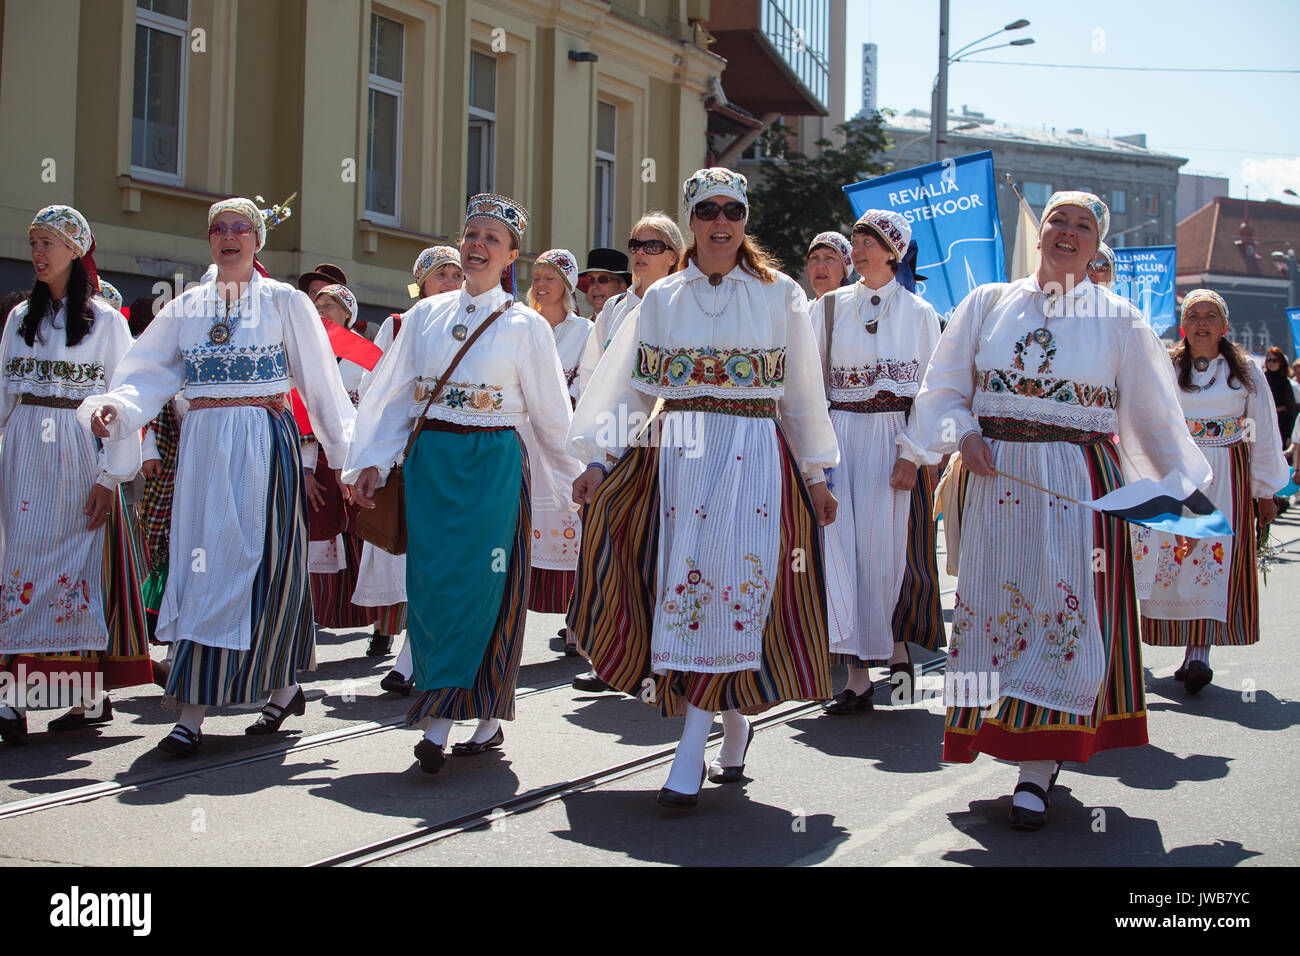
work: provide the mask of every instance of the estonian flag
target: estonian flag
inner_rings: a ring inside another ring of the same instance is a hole
[[[1138,525],[1190,538],[1202,538],[1233,534],[1230,521],[1187,479],[1175,470],[1162,481],[1142,479],[1124,486],[1095,500],[1078,502],[1083,506]]]

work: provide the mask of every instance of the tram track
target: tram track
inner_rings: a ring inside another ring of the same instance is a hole
[[[532,790],[491,806],[472,811],[389,838],[323,858],[307,865],[311,868],[354,867],[366,866],[467,833],[534,810],[577,793],[597,788],[670,762],[675,752],[675,743],[636,758],[574,778]],[[754,734],[819,711],[821,702],[805,702],[766,716],[753,718]],[[941,656],[917,665],[918,676],[942,670],[947,657]],[[889,680],[875,681],[877,691],[889,692]],[[718,732],[709,736],[710,743],[716,742],[722,735]]]

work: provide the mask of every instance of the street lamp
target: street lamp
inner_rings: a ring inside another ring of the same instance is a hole
[[[967,44],[950,57],[948,51],[949,17],[950,0],[940,0],[939,69],[933,89],[932,102],[931,162],[937,162],[946,145],[947,97],[947,74],[949,62],[954,62],[973,47],[1005,32],[1022,29],[1030,24],[1025,18],[1018,19],[991,33]],[[994,49],[1004,45],[1024,46],[1034,41],[1030,39],[1014,41],[985,49]],[[985,52],[982,48],[973,52]]]
[[[897,154],[907,147],[915,143],[932,137],[932,132],[926,132],[910,138],[901,143],[890,147],[890,151]],[[979,128],[980,124],[975,122],[968,122],[949,131],[950,132],[958,132],[967,131]]]
[[[1152,218],[1143,222],[1111,234],[1108,236],[1112,244],[1120,237],[1152,225],[1158,225],[1160,221],[1156,218]]]

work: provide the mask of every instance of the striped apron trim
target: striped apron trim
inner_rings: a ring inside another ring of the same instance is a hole
[[[342,532],[345,568],[333,573],[309,573],[313,615],[317,626],[329,628],[365,627],[376,621],[376,608],[352,604],[351,597],[355,592],[360,569],[363,544],[362,540],[350,532]]]
[[[1259,639],[1259,589],[1256,562],[1255,510],[1251,494],[1249,445],[1239,440],[1229,448],[1233,502],[1233,535],[1229,573],[1226,623],[1210,619],[1186,620],[1168,620],[1146,617],[1142,619],[1142,643],[1154,646],[1241,646],[1257,643]]]
[[[632,447],[614,467],[586,509],[583,548],[568,623],[600,678],[624,693],[640,695],[647,691],[665,716],[682,716],[688,703],[707,711],[737,709],[753,714],[783,701],[828,699],[831,694],[829,645],[826,622],[826,595],[821,536],[807,489],[779,425],[776,432],[782,455],[781,572],[775,583],[772,606],[764,629],[760,669],[718,674],[671,671],[659,676],[651,671],[651,637],[656,598],[659,495],[657,447]]]
[[[577,571],[569,570],[532,568],[531,573],[528,606],[528,610],[540,613],[566,613],[569,606]]]
[[[1106,677],[1092,714],[1085,716],[1069,714],[1003,696],[995,706],[995,716],[984,717],[982,708],[948,707],[944,736],[943,761],[971,762],[979,752],[1011,761],[1055,759],[1086,763],[1097,752],[1148,743],[1138,616],[1128,526],[1119,519],[1097,513],[1094,518],[1094,545],[1104,557],[1104,568],[1096,577],[1096,604],[1102,636],[1106,644]],[[1088,468],[1094,497],[1100,497],[1124,483],[1116,445],[1108,439],[1079,446]]]
[[[468,688],[443,688],[423,692],[408,712],[407,725],[414,725],[429,717],[458,721],[490,719],[513,720],[515,715],[515,695],[522,650],[531,561],[531,477],[526,445],[516,431],[521,456],[522,476],[515,533],[500,612],[472,686]]]
[[[394,636],[407,629],[407,602],[402,602],[397,604],[376,608],[375,629],[375,634]]]
[[[907,541],[906,568],[892,622],[895,642],[910,641],[930,651],[938,651],[945,642],[945,630],[941,605],[940,586],[937,564],[937,532],[933,512],[934,485],[929,468],[920,465],[911,498]]]
[[[282,407],[267,410],[271,448],[267,503],[266,535],[262,560],[253,585],[250,648],[246,651],[209,647],[184,640],[178,641],[166,689],[165,705],[196,704],[212,706],[263,702],[273,690],[296,684],[299,671],[315,668],[315,645],[307,569],[306,499],[303,486],[298,429],[290,411]]]

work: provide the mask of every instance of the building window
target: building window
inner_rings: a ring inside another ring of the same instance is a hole
[[[131,148],[132,172],[182,185],[184,177],[183,158],[188,38],[188,0],[137,0],[134,61]]]
[[[366,149],[366,215],[373,221],[385,221],[394,225],[398,222],[400,166],[404,26],[400,23],[372,13],[370,25],[367,144]]]
[[[1052,193],[1052,188],[1050,184],[1038,182],[1026,181],[1022,184],[1022,193],[1027,203],[1037,211],[1042,210],[1046,205]]]
[[[1143,197],[1143,214],[1149,216],[1156,216],[1159,214],[1158,203],[1158,195],[1154,193],[1150,193]]]
[[[493,57],[471,50],[470,63],[468,118],[467,196],[494,191],[497,63]]]
[[[1114,190],[1112,194],[1112,199],[1111,210],[1113,214],[1121,215],[1126,213],[1126,192],[1123,190]]]
[[[613,246],[615,203],[615,164],[617,111],[615,105],[598,100],[597,110],[594,191],[594,215],[593,246],[609,248]]]

